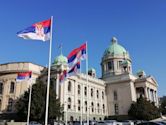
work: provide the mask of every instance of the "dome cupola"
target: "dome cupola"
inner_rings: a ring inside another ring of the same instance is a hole
[[[109,77],[122,74],[127,73],[132,73],[131,60],[129,54],[124,47],[119,44],[117,38],[113,37],[111,41],[111,43],[107,49],[106,49],[102,58],[101,64],[102,72],[102,78],[105,79],[109,78]]]
[[[53,65],[66,64],[67,64],[68,60],[67,61],[67,57],[66,57],[61,54],[60,55],[56,57],[53,63]]]
[[[111,55],[112,56],[124,55],[128,55],[128,53],[124,47],[118,44],[118,42],[117,38],[113,37],[111,41],[111,43],[109,47],[105,50],[104,55],[105,56]]]

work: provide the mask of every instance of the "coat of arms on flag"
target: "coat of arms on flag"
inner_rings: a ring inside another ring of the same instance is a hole
[[[50,31],[51,23],[51,19],[48,19],[50,20],[46,20],[41,22],[36,23],[29,27],[24,29],[24,30],[19,31],[17,34],[18,36],[24,38],[24,39],[28,39],[39,40],[46,41],[50,39]]]

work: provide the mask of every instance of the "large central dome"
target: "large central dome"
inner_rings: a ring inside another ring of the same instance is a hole
[[[57,57],[56,57],[53,63],[55,65],[63,64],[67,64],[68,60],[67,61],[67,57],[66,57],[61,54]]]
[[[111,55],[123,55],[127,54],[127,52],[125,48],[118,44],[117,40],[114,36],[112,39],[112,42],[109,47],[105,50],[104,55],[104,56]]]

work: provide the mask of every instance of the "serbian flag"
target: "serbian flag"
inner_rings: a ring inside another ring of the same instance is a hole
[[[17,31],[17,36],[20,37],[24,38],[25,39],[39,40],[46,41],[50,39],[50,31],[51,23],[51,19],[50,19],[40,22],[34,24],[29,27],[26,28],[18,32]]]
[[[81,60],[87,59],[86,58],[86,43],[84,43],[84,44],[77,48],[71,51],[67,58],[68,58],[68,64],[70,65],[72,63],[74,65]]]
[[[67,70],[64,70],[60,75],[59,80],[61,84],[66,78],[67,76]]]
[[[28,72],[21,72],[17,73],[17,76],[16,81],[18,81],[29,80],[31,78],[32,74],[32,72],[30,71]]]
[[[70,75],[73,74],[71,75],[76,74],[77,74],[79,69],[80,69],[80,62],[77,62],[74,66],[69,69],[68,74]]]

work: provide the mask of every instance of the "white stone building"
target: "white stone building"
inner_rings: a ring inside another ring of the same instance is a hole
[[[105,81],[106,85],[106,90],[105,88],[107,99],[108,115],[126,115],[128,114],[128,110],[130,107],[131,103],[137,100],[140,96],[141,95],[145,97],[149,100],[155,102],[156,105],[158,105],[157,86],[158,86],[156,81],[155,80],[152,76],[146,76],[143,70],[142,71],[138,71],[137,75],[132,74],[132,62],[128,52],[120,45],[118,43],[117,39],[113,37],[112,42],[108,48],[106,49],[102,58],[101,66],[102,68],[102,79]]]
[[[132,72],[132,61],[128,53],[125,48],[118,44],[117,39],[113,37],[110,45],[105,51],[101,61],[102,75],[100,79],[96,77],[96,73],[94,69],[90,69],[88,73],[89,75],[79,73],[66,79],[63,83],[59,84],[59,75],[64,69],[68,69],[67,58],[61,54],[54,61],[51,68],[51,78],[55,78],[55,90],[57,94],[60,99],[61,104],[64,104],[64,117],[67,116],[68,120],[80,120],[82,115],[84,120],[86,120],[88,116],[91,120],[94,119],[99,120],[104,118],[105,116],[122,115],[127,115],[130,107],[131,103],[137,100],[141,95],[147,98],[147,100],[153,101],[158,106],[157,86],[158,87],[157,83],[152,76],[146,76],[143,70],[140,70],[135,76]],[[27,81],[21,83],[17,83],[16,80],[17,72],[32,71],[33,84],[35,83],[35,79],[39,77],[46,82],[47,80],[47,68],[34,64],[26,62],[18,62],[14,63],[0,64],[0,112],[14,112],[13,104],[16,99],[27,90],[29,86]]]

